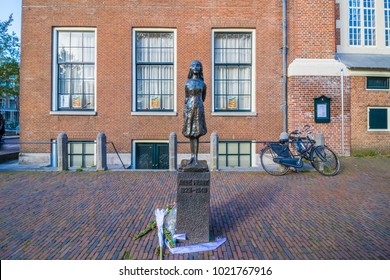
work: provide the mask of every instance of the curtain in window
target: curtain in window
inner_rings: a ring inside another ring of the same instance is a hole
[[[59,97],[58,107],[61,109],[94,109],[95,79],[95,32],[58,31],[58,49],[57,53],[58,73],[58,93]]]
[[[215,33],[215,50],[214,48],[215,54],[214,62],[215,68],[214,87],[215,99],[215,110],[251,110],[251,92],[252,50],[252,39],[250,33]]]
[[[137,32],[137,40],[136,49],[137,65],[136,69],[137,73],[137,110],[173,110],[173,103],[174,85],[173,81],[174,77],[174,70],[173,66],[174,60],[174,50],[173,33],[164,32],[160,33],[152,32]]]

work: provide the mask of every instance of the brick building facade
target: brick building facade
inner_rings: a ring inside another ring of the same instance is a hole
[[[218,132],[220,142],[220,166],[256,166],[262,146],[255,141],[277,140],[285,125],[283,115],[283,70],[281,49],[283,45],[282,14],[282,1],[245,0],[237,1],[208,0],[186,1],[169,0],[165,1],[135,0],[120,1],[74,0],[55,1],[47,0],[23,0],[21,70],[21,142],[46,142],[21,146],[20,162],[40,162],[48,164],[55,161],[54,145],[46,144],[56,139],[59,133],[65,132],[73,143],[70,147],[73,166],[93,164],[94,150],[93,142],[99,132],[104,132],[119,152],[123,161],[134,168],[165,168],[161,160],[166,153],[169,134],[176,131],[180,143],[188,140],[181,135],[184,104],[184,87],[191,61],[196,59],[202,61],[207,92],[205,109],[208,132],[200,141],[208,141],[212,131]],[[374,93],[373,104],[358,97],[365,89],[364,80],[354,76],[354,71],[335,58],[345,37],[345,32],[340,14],[349,12],[336,1],[320,0],[313,1],[293,0],[287,1],[288,43],[288,130],[300,128],[306,123],[312,124],[315,132],[324,132],[328,144],[337,151],[341,152],[341,91],[344,95],[344,150],[347,155],[355,148],[363,149],[377,143],[383,152],[389,152],[389,128],[373,133],[364,130],[364,118],[359,117],[367,106],[390,107],[388,88]],[[314,123],[314,98],[322,95],[331,97],[331,122],[324,124]],[[367,75],[390,77],[389,68],[376,68]],[[109,163],[118,163],[118,158],[109,144]],[[179,154],[189,154],[188,145],[179,144]],[[375,50],[381,55],[390,54],[390,47]],[[205,157],[208,152],[208,144],[201,144],[201,152]],[[354,129],[359,130],[360,136],[355,136]],[[359,68],[359,76],[366,71]],[[340,69],[344,69],[342,78]]]

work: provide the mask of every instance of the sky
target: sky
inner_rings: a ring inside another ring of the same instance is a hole
[[[9,29],[9,33],[15,32],[18,37],[20,38],[21,30],[21,16],[22,4],[22,0],[0,0],[0,20],[3,21],[8,20],[10,14],[13,14],[13,18],[14,20],[11,25]]]

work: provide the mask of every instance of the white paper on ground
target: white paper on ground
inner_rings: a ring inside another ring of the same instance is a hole
[[[166,245],[171,253],[174,254],[178,254],[191,253],[207,251],[214,250],[216,249],[226,241],[226,238],[218,238],[213,242],[204,243],[200,244],[196,244],[185,246],[171,248],[166,240]]]

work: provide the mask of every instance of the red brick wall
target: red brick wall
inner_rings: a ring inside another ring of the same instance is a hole
[[[310,124],[313,130],[313,137],[318,133],[324,133],[326,144],[340,154],[342,150],[341,145],[342,125],[341,88],[340,77],[299,76],[289,78],[289,88],[288,103],[289,117],[288,126],[290,131],[297,129],[302,130],[303,124]],[[350,139],[351,131],[350,122],[351,118],[350,109],[350,82],[349,77],[344,77],[344,149],[345,155],[349,155],[350,151]],[[331,112],[331,119],[330,123],[315,123],[314,116],[314,99],[322,95],[331,98],[330,108]]]
[[[390,132],[368,131],[368,126],[367,107],[390,107],[390,91],[366,90],[366,77],[351,77],[351,100],[353,105],[352,108],[352,123],[351,123],[353,132],[351,140],[352,146],[352,154],[363,153],[370,151],[374,151],[386,154],[390,154]]]
[[[281,66],[282,58],[280,52],[282,39],[281,34],[281,2],[277,0],[218,1],[194,0],[189,1],[115,0],[110,1],[74,0],[53,1],[49,0],[23,0],[21,102],[21,141],[48,141],[57,137],[58,133],[67,132],[69,139],[95,139],[98,132],[106,132],[107,140],[114,142],[120,152],[131,152],[131,140],[152,139],[160,139],[167,140],[171,132],[177,132],[179,141],[187,140],[180,134],[183,121],[184,87],[190,62],[196,58],[203,62],[205,81],[208,87],[208,95],[205,103],[207,124],[209,133],[201,141],[209,140],[211,132],[218,131],[221,140],[264,140],[277,139],[283,127],[282,113],[280,107],[282,101]],[[97,77],[96,116],[50,116],[51,105],[52,51],[52,27],[97,27]],[[164,27],[177,29],[177,108],[178,116],[132,116],[132,30],[136,27]],[[212,52],[211,37],[213,28],[248,28],[256,30],[256,116],[238,117],[211,116],[212,95],[211,58]],[[48,151],[46,147],[22,145],[22,152]],[[303,48],[302,52],[312,52]]]
[[[334,58],[335,48],[335,2],[330,0],[313,0],[309,1],[305,0],[294,0],[288,1],[289,9],[288,25],[289,35],[290,61],[297,57],[302,58],[326,58],[324,59]]]

